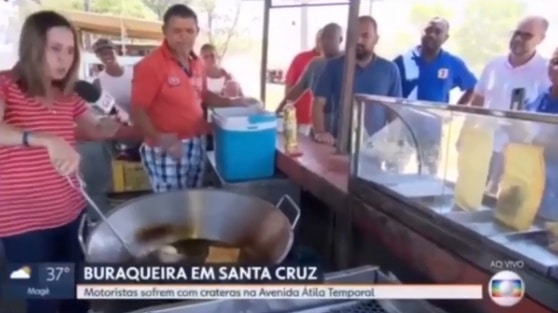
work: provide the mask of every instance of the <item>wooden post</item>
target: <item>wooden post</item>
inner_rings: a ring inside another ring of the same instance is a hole
[[[337,151],[340,153],[347,153],[349,150],[349,139],[351,132],[351,120],[353,104],[353,94],[354,78],[356,63],[356,46],[358,39],[358,21],[360,4],[360,0],[351,0],[349,4],[349,10],[347,28],[345,54],[342,91],[341,96],[341,100],[339,104],[341,111],[341,122],[338,129],[337,140]]]

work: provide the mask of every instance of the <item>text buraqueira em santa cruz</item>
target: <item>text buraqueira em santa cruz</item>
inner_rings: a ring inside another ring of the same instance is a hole
[[[171,265],[122,265],[100,264],[87,264],[79,267],[78,274],[78,283],[87,284],[122,284],[145,283],[166,283],[170,284],[183,283],[192,283],[209,284],[218,282],[229,284],[242,284],[253,283],[257,284],[282,283],[323,283],[323,272],[316,266],[236,266],[214,265],[185,266]]]

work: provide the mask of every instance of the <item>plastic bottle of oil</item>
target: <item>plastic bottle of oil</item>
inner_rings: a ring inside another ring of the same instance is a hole
[[[283,131],[285,148],[285,152],[289,155],[295,155],[299,153],[298,146],[297,130],[296,109],[291,101],[285,107],[283,113]]]

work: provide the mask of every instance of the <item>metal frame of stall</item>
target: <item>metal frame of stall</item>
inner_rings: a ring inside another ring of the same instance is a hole
[[[357,30],[357,25],[361,0],[329,1],[320,2],[320,1],[301,0],[299,4],[274,4],[274,0],[264,0],[263,17],[262,50],[261,56],[260,79],[260,98],[265,100],[266,94],[266,83],[268,56],[269,41],[270,11],[274,9],[289,8],[321,7],[328,6],[348,6],[348,16],[347,29],[345,39],[345,54],[346,54],[343,78],[343,82],[341,99],[342,111],[342,124],[337,135],[338,141],[338,152],[344,153],[348,152],[348,146],[350,133],[351,115],[351,109],[353,101],[353,85],[356,57],[356,45],[358,37]]]
[[[345,4],[349,6],[345,48],[345,58],[341,98],[342,114],[342,121],[337,138],[337,152],[347,154],[349,150],[351,132],[353,128],[352,113],[355,102],[353,94],[354,75],[356,67],[356,45],[358,38],[358,19],[361,0],[350,0],[350,3],[341,3],[303,4],[287,7],[293,7],[335,5]],[[333,249],[336,267],[344,269],[358,265],[352,263],[351,253],[352,245],[343,243],[353,242],[353,209],[348,201],[343,214],[336,214],[335,220]],[[523,279],[527,279],[527,284],[536,290],[531,293],[537,296],[528,296],[537,303],[550,308],[555,308],[558,302],[549,296],[551,294],[545,292],[553,288],[552,282],[542,280],[540,275],[530,270],[519,270]],[[269,11],[274,8],[281,8],[286,6],[272,6],[272,0],[264,0],[264,25],[262,51],[261,86],[262,98],[265,97],[269,20]],[[496,250],[492,251],[493,255],[485,256],[474,254],[470,251],[465,252],[460,250],[464,250],[466,246],[460,240],[460,247],[456,250],[467,263],[474,264],[480,268],[487,268],[482,264],[482,260],[502,259],[500,252]],[[369,193],[367,188],[356,192],[371,194],[377,202],[383,199],[375,197],[383,192]],[[436,231],[422,220],[419,221],[432,231]],[[428,238],[435,238],[432,233]],[[519,113],[507,112],[513,115]],[[434,240],[431,245],[437,245]],[[524,115],[520,119],[527,119]],[[556,277],[554,273],[550,276]]]
[[[341,99],[342,113],[342,124],[337,135],[337,149],[338,153],[348,153],[351,124],[351,116],[353,104],[353,91],[354,77],[356,62],[356,46],[358,38],[358,19],[361,0],[355,0],[314,2],[301,0],[299,4],[273,4],[273,0],[264,0],[262,47],[261,71],[260,76],[260,95],[261,99],[265,99],[266,95],[266,83],[268,56],[270,19],[270,13],[271,9],[334,6],[339,6],[344,5],[348,6],[347,27],[345,39],[345,59]],[[340,268],[347,268],[353,265],[350,256],[352,252],[350,246],[346,243],[351,242],[353,230],[351,209],[347,211],[344,215],[336,214],[334,224],[333,242],[332,246],[335,264]]]

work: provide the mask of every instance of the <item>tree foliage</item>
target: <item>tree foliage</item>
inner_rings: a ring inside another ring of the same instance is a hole
[[[159,20],[162,20],[165,12],[169,7],[175,4],[180,4],[178,3],[189,5],[191,1],[189,0],[143,0],[143,1],[147,7],[148,6],[157,16]]]
[[[36,2],[39,2],[41,6],[49,8],[84,10],[87,2],[90,7],[90,11],[98,13],[104,13],[126,17],[130,17],[153,20],[162,19],[165,11],[171,6],[178,3],[191,5],[198,15],[202,33],[199,40],[206,40],[215,46],[219,55],[224,56],[232,44],[241,32],[239,28],[239,22],[241,7],[241,0],[42,0],[38,1],[36,0],[34,8],[38,8]]]
[[[92,11],[100,13],[106,13],[121,16],[138,18],[152,20],[157,20],[157,14],[151,9],[141,0],[95,0],[91,2],[92,6]]]
[[[157,20],[157,15],[147,6],[146,6],[142,0],[89,0],[90,12],[105,13],[118,16],[129,17],[152,20]],[[48,8],[69,9],[76,10],[84,10],[86,0],[41,0],[41,6]]]
[[[415,26],[417,30],[422,30],[428,21],[429,22],[432,18],[439,17],[444,18],[451,22],[453,16],[453,12],[450,6],[446,3],[437,2],[433,4],[429,3],[425,4],[417,3],[411,8],[409,16],[411,23]]]
[[[515,26],[526,10],[525,5],[517,0],[470,0],[467,4],[465,14],[465,20],[462,26],[455,32],[457,52],[466,60],[473,69],[479,73],[489,60],[493,57],[505,53],[508,49],[508,42],[506,39],[510,37]]]
[[[216,47],[217,53],[221,57],[225,55],[228,50],[232,40],[239,35],[239,20],[241,8],[241,0],[230,0],[226,1],[210,0],[192,0],[191,3],[198,13],[201,27],[204,37],[212,44]]]

